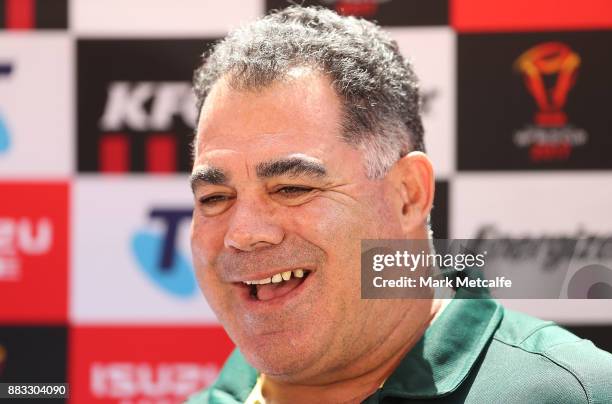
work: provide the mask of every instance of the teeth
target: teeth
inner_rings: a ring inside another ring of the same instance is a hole
[[[253,285],[275,283],[279,283],[283,281],[288,281],[292,275],[297,278],[303,278],[305,273],[302,269],[291,271],[287,271],[280,273],[274,275],[274,276],[267,278],[258,280],[244,281],[242,282],[247,285]]]

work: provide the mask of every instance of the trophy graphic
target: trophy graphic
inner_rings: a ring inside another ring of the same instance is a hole
[[[548,42],[534,46],[522,54],[515,62],[514,68],[524,74],[525,85],[535,100],[539,110],[535,115],[534,120],[537,125],[547,127],[561,127],[567,123],[567,116],[563,110],[569,91],[575,82],[578,68],[581,62],[579,55],[571,50],[567,45],[559,42]],[[547,83],[553,75],[557,76],[552,88],[547,88]]]

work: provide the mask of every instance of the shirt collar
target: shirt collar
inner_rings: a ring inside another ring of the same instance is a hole
[[[385,383],[381,392],[381,397],[391,396],[409,399],[429,398],[447,395],[456,390],[466,378],[476,361],[491,339],[503,316],[503,308],[498,302],[483,296],[480,292],[474,293],[460,288],[454,299],[435,322],[428,328],[423,336],[404,358],[398,367]]]
[[[459,288],[454,299],[430,327],[411,351],[406,355],[392,375],[387,379],[380,393],[380,398],[391,396],[407,399],[429,398],[443,396],[451,393],[458,388],[465,379],[490,340],[503,316],[503,308],[497,301],[484,297],[479,293],[475,293]],[[242,404],[251,392],[257,380],[257,371],[248,364],[237,348],[225,364],[217,380],[210,390],[211,403],[225,401],[230,396]]]
[[[223,367],[216,382],[210,387],[210,403],[227,403],[230,397],[234,399],[238,403],[244,403],[257,381],[258,373],[255,368],[249,365],[244,358],[239,350],[235,349],[230,356]]]

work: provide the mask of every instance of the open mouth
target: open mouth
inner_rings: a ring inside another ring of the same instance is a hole
[[[289,293],[301,285],[309,275],[311,271],[306,269],[295,269],[278,273],[270,277],[262,279],[242,282],[244,285],[250,289],[250,295],[253,300],[266,301],[281,297]]]

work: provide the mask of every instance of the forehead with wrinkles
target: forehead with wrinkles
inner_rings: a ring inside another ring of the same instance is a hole
[[[253,136],[264,135],[257,140],[258,147],[274,147],[283,142],[290,142],[296,145],[307,142],[311,144],[315,141],[329,141],[330,135],[340,137],[342,107],[329,78],[310,69],[296,68],[288,77],[263,88],[248,90],[235,90],[226,77],[216,83],[203,105],[197,130],[196,156],[203,152],[228,147],[235,150],[241,145],[247,147],[254,142]]]

